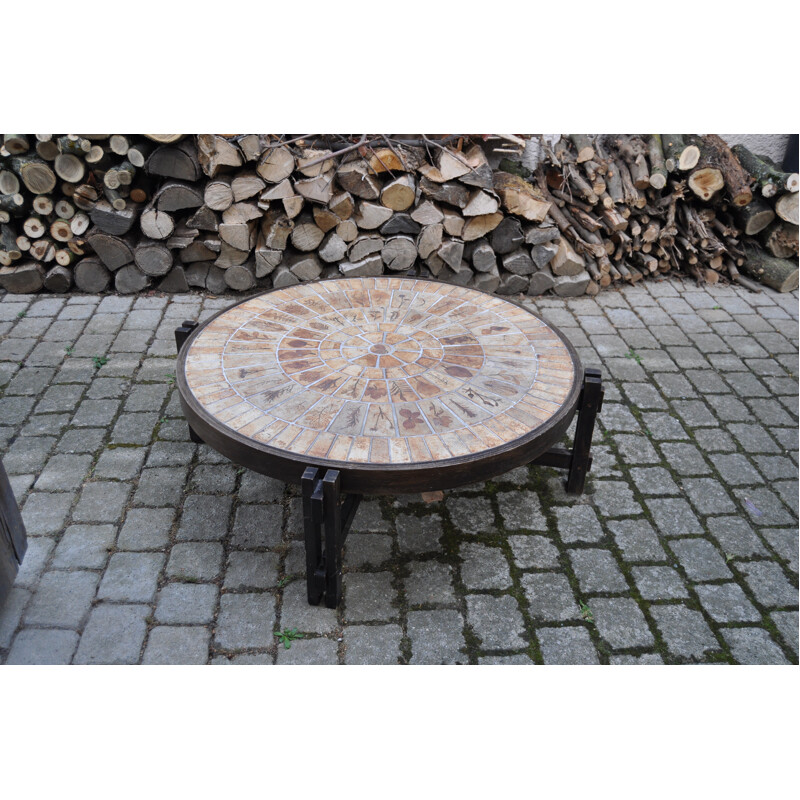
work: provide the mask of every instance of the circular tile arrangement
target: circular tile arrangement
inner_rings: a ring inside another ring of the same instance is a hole
[[[450,284],[403,278],[354,278],[297,285],[256,296],[219,314],[196,333],[185,356],[185,385],[202,414],[222,430],[228,430],[274,450],[323,462],[384,466],[439,463],[505,448],[545,426],[564,406],[573,391],[577,368],[570,350],[559,334],[532,313],[501,298]]]

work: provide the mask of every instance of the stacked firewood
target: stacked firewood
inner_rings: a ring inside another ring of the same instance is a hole
[[[553,147],[542,141],[543,159],[533,176],[521,167],[518,156],[526,140],[510,135],[481,137],[269,135],[130,136],[118,135],[5,135],[0,153],[0,285],[10,291],[121,291],[206,289],[215,293],[285,286],[308,280],[346,275],[416,274],[502,294],[589,294],[616,283],[679,269],[706,283],[725,278],[748,283],[742,272],[784,290],[797,282],[797,264],[785,260],[787,247],[797,253],[797,176],[786,175],[762,160],[749,162],[714,136],[665,135],[565,136]],[[491,169],[492,151],[510,159]],[[772,255],[750,246],[761,236]],[[794,240],[782,223],[789,225],[794,207]]]

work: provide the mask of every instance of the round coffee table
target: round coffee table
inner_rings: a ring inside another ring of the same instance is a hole
[[[573,347],[559,331],[522,306],[505,299],[460,286],[410,278],[347,278],[302,284],[255,295],[222,311],[201,325],[186,321],[176,333],[179,349],[177,384],[183,409],[194,436],[237,463],[282,480],[301,483],[306,504],[307,554],[314,571],[339,574],[340,546],[361,494],[395,494],[445,489],[496,476],[524,463],[540,463],[569,469],[568,491],[581,491],[590,460],[591,429],[603,395],[598,370],[583,370]],[[572,451],[552,448],[564,434],[580,405],[579,423]],[[317,563],[323,524],[332,549]],[[353,502],[340,504],[340,493],[349,493]]]

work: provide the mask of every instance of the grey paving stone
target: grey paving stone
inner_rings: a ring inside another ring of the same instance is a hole
[[[136,603],[150,603],[155,596],[159,574],[165,562],[164,553],[134,552],[121,552],[113,555],[105,572],[98,591],[98,599]]]
[[[622,387],[632,405],[640,409],[647,410],[667,410],[667,404],[659,392],[653,387],[645,383],[625,383]]]
[[[398,625],[390,624],[388,625],[353,625],[345,628],[343,636],[345,652],[344,664],[377,665],[393,665],[399,663],[402,631]]]
[[[380,566],[391,558],[392,552],[392,536],[376,533],[354,533],[350,532],[345,541],[345,553],[344,562],[351,568],[359,568],[367,565]]]
[[[87,391],[86,397],[94,399],[122,398],[129,390],[129,381],[119,378],[96,378]]]
[[[191,464],[197,446],[190,442],[156,441],[150,448],[147,459],[147,467],[152,467],[187,466]]]
[[[270,653],[262,652],[264,653],[244,654],[240,654],[231,656],[225,655],[214,656],[209,663],[214,666],[221,665],[231,665],[235,666],[242,665],[273,665],[273,657]]]
[[[170,508],[157,509],[147,508],[134,508],[129,511],[124,524],[118,537],[117,544],[118,549],[131,551],[152,550],[162,549],[168,544],[170,531],[175,515],[175,510]]]
[[[555,508],[558,532],[561,539],[564,543],[587,542],[593,543],[600,541],[604,535],[595,511],[590,505],[574,505],[566,507],[559,506]]]
[[[157,626],[150,631],[146,648],[142,660],[142,664],[165,665],[186,665],[205,664],[208,660],[210,632],[206,628],[200,627],[175,627]]]
[[[60,435],[67,426],[69,419],[69,414],[39,414],[29,417],[26,423],[20,432],[20,437],[27,437],[51,435]]]
[[[38,581],[55,546],[55,542],[51,538],[44,536],[29,536],[27,540],[27,548],[15,580],[15,587],[33,588]]]
[[[452,582],[452,569],[449,565],[430,561],[409,564],[410,575],[405,581],[405,588],[406,600],[409,606],[428,605],[456,605],[456,598]]]
[[[146,632],[146,618],[149,613],[149,607],[145,605],[101,605],[93,609],[81,638],[73,663],[80,664],[133,664],[138,663]]]
[[[713,397],[714,412],[719,419],[725,422],[738,422],[747,421],[752,418],[752,413],[744,403],[731,395],[722,395]]]
[[[453,523],[459,531],[470,534],[493,531],[495,527],[494,516],[489,499],[481,497],[476,498],[452,497],[447,498],[446,505]],[[507,508],[508,515],[501,499],[504,495],[498,495],[502,513],[508,528],[523,527],[522,522],[527,522],[535,512],[530,505],[529,497],[536,497],[525,493],[509,493],[506,497],[511,495],[515,498],[513,508]],[[524,527],[531,527],[528,523]],[[538,508],[538,497],[536,503]]]
[[[681,605],[660,605],[651,607],[651,613],[662,636],[670,652],[681,657],[695,659],[701,659],[707,652],[720,650],[720,646],[711,630],[705,622],[700,612],[691,610]]]
[[[278,555],[274,553],[268,553],[249,551],[232,551],[229,556],[225,572],[224,588],[231,590],[248,590],[272,588],[277,584],[278,572]]]
[[[501,649],[510,650],[526,647],[524,636],[524,622],[517,603],[513,597],[506,595],[499,597],[487,595],[466,595],[467,619],[473,631],[480,638],[483,649]]]
[[[130,490],[129,484],[109,481],[98,481],[85,484],[83,488],[78,502],[72,514],[73,522],[116,522],[121,518]]]
[[[642,415],[646,433],[648,430],[653,439],[657,441],[676,440],[687,440],[689,437],[685,430],[678,420],[666,413],[662,412],[644,412]]]
[[[79,385],[55,385],[47,389],[42,398],[37,405],[35,409],[36,413],[50,413],[64,411],[72,411],[76,408],[85,389],[85,386]]]
[[[511,655],[499,655],[481,656],[478,660],[479,665],[532,665],[534,662],[526,654],[515,654]]]
[[[280,645],[277,654],[276,665],[329,665],[338,663],[338,647],[336,642],[326,638],[316,637],[292,642],[289,650]]]
[[[712,544],[705,539],[697,538],[684,538],[671,541],[670,546],[691,581],[705,581],[725,579],[730,579],[732,575],[723,558]]]
[[[708,518],[707,523],[710,534],[719,544],[723,552],[728,556],[747,558],[757,555],[767,555],[766,549],[749,524],[742,517],[730,516]]]
[[[52,629],[37,629],[29,628],[21,631],[16,637],[6,660],[6,665],[64,665],[69,664],[78,642],[78,635],[75,631]]]
[[[105,428],[83,428],[81,429],[74,429],[66,431],[60,439],[55,449],[56,452],[69,453],[95,453],[102,448],[106,434]]]
[[[275,505],[245,505],[237,507],[233,529],[230,538],[230,542],[233,547],[244,549],[269,548],[274,547],[281,542],[282,507]]]
[[[111,441],[116,444],[127,444],[146,445],[150,443],[153,437],[154,431],[159,419],[157,413],[123,413],[117,420],[111,435]]]
[[[26,611],[24,620],[26,625],[72,628],[78,629],[90,608],[97,586],[99,577],[96,573],[85,571],[66,572],[52,571],[44,574]]]
[[[270,647],[274,641],[273,632],[275,621],[275,600],[270,594],[223,594],[220,601],[220,611],[215,632],[215,645],[226,650],[234,650]]]
[[[702,585],[695,587],[702,606],[716,622],[757,622],[761,620],[761,615],[749,601],[740,587],[735,582],[718,585]]]
[[[609,527],[621,552],[624,559],[633,562],[659,562],[667,560],[666,554],[649,522],[643,518],[638,519],[611,521]]]
[[[721,478],[727,485],[749,485],[763,483],[763,479],[744,455],[737,453],[732,454],[711,454],[710,458]]]
[[[610,552],[596,548],[574,549],[569,551],[570,560],[582,593],[609,593],[624,592],[629,590],[627,582],[617,566],[613,556]]]
[[[682,488],[696,509],[702,514],[718,514],[736,512],[736,506],[727,494],[723,486],[717,481],[711,478],[683,478],[682,483]]]
[[[511,578],[508,563],[501,549],[496,547],[490,547],[477,543],[463,543],[460,549],[460,553],[462,561],[461,570],[462,579],[467,589],[505,589],[511,585]]]
[[[749,454],[760,453],[779,453],[779,448],[763,427],[755,424],[749,424],[731,423],[727,427],[730,432],[739,443],[745,452]]]
[[[352,529],[355,532],[385,532],[390,530],[389,522],[383,518],[379,502],[374,500],[372,501],[366,501],[361,503],[354,519]]]
[[[703,528],[696,515],[684,499],[669,499],[646,499],[646,504],[652,516],[658,533],[665,536],[678,536],[695,533],[703,533]]]
[[[350,622],[389,621],[397,617],[399,613],[393,604],[396,598],[396,593],[392,585],[392,574],[388,572],[376,573],[349,573],[344,576],[344,606],[345,618]]]
[[[600,635],[613,649],[623,649],[639,647],[648,647],[654,645],[654,639],[647,625],[644,615],[634,600],[627,598],[592,598],[588,604],[594,617],[595,624]]]
[[[324,602],[314,607],[308,603],[305,581],[293,581],[284,590],[280,625],[281,629],[296,629],[300,631],[320,634],[331,633],[337,626],[337,610],[325,607]]]
[[[598,656],[588,631],[582,627],[573,627],[549,628],[538,628],[536,632],[543,658],[545,664],[562,665],[599,664]]]
[[[681,493],[679,489],[666,469],[659,467],[637,467],[630,470],[631,476],[636,486],[641,493],[647,495],[672,495]]]
[[[176,544],[172,547],[166,571],[169,576],[186,580],[208,581],[216,579],[222,567],[223,557],[223,546],[213,542],[187,542]]]
[[[791,570],[796,573],[798,572],[798,546],[799,544],[798,533],[796,529],[787,528],[785,529],[766,529],[762,531],[762,534],[772,548],[777,552],[779,556],[787,561]]]
[[[3,457],[4,467],[9,475],[35,473],[39,473],[43,468],[56,441],[55,437],[49,436],[33,436],[29,437],[20,437],[15,440]]]
[[[169,583],[158,591],[155,615],[156,622],[167,624],[210,624],[213,620],[219,592],[218,587],[213,584]]]
[[[468,661],[465,651],[466,645],[463,635],[464,622],[459,612],[452,610],[432,610],[428,611],[411,611],[408,615],[407,633],[411,643],[411,664],[464,664]]]
[[[546,569],[552,569],[559,566],[559,553],[552,541],[543,536],[533,535],[514,535],[507,537],[512,550],[514,562],[518,568],[527,569],[531,568]]]
[[[185,500],[180,524],[176,536],[177,540],[223,540],[227,534],[232,502],[232,497],[219,497],[211,495],[190,495]]]
[[[168,506],[174,507],[180,503],[186,484],[187,468],[174,467],[170,468],[147,468],[142,471],[138,487],[133,499],[134,505],[159,507]]]
[[[771,614],[772,620],[786,643],[797,656],[799,651],[798,644],[798,634],[799,630],[798,611],[778,611]]]
[[[594,482],[595,493],[592,499],[600,514],[605,517],[616,517],[636,515],[642,513],[642,508],[636,501],[630,488],[627,483],[620,481],[610,481],[604,480]]]
[[[741,563],[736,566],[744,574],[746,582],[759,604],[771,608],[779,607],[796,606],[798,601],[798,590],[791,585],[778,564],[765,561]]]
[[[195,467],[191,474],[190,489],[195,492],[215,494],[232,495],[235,489],[236,475],[236,467],[230,464],[201,465]]]
[[[732,437],[726,431],[715,429],[703,429],[694,431],[694,437],[702,451],[707,452],[730,452],[735,450],[736,446]]]
[[[626,406],[616,403],[608,403],[604,402],[602,412],[599,418],[604,429],[611,431],[636,432],[640,430],[640,426],[638,422]]]
[[[30,598],[31,593],[23,588],[14,586],[9,592],[0,608],[0,648],[8,648],[12,641],[14,633],[20,622],[24,609]]]
[[[93,473],[94,477],[121,480],[131,480],[140,474],[146,451],[144,447],[117,447],[104,450],[97,462]]]
[[[282,499],[286,486],[283,482],[274,479],[246,469],[241,478],[238,494],[240,503],[263,503],[278,502]]]
[[[56,548],[52,566],[57,569],[81,568],[92,569],[102,569],[108,560],[108,552],[114,545],[116,530],[114,525],[72,525],[65,531]]]
[[[762,665],[773,664],[785,664],[789,663],[778,646],[770,637],[767,631],[759,628],[736,628],[723,630],[723,635],[729,646],[734,659],[740,664]]]
[[[441,518],[438,514],[432,513],[423,517],[419,517],[403,514],[399,514],[396,519],[396,527],[398,535],[398,548],[403,552],[423,553],[430,552],[439,552],[441,548],[439,540],[443,532]]]
[[[113,420],[116,415],[120,402],[115,399],[84,399],[80,404],[72,420],[72,425],[78,427],[89,427],[108,426]]]
[[[633,567],[632,572],[636,585],[642,597],[647,601],[660,600],[678,599],[688,597],[688,592],[679,574],[672,568],[665,566],[644,566],[642,567]]]
[[[662,460],[660,455],[656,451],[648,438],[644,435],[617,434],[613,436],[613,440],[623,460],[629,464],[659,464]]]
[[[28,535],[46,535],[60,532],[63,528],[67,515],[75,497],[74,493],[31,493],[28,497],[22,510],[22,516]]]
[[[758,526],[777,526],[797,524],[797,515],[787,510],[777,495],[765,487],[735,488],[733,492],[741,503],[751,522]]]
[[[69,491],[79,488],[91,464],[92,457],[88,455],[63,455],[53,455],[48,461],[44,469],[40,474],[34,486],[36,491]]]
[[[613,655],[609,657],[609,664],[614,665],[663,665],[663,660],[658,654],[644,654],[640,656],[624,655]]]
[[[54,368],[44,367],[22,367],[10,381],[6,387],[5,396],[16,395],[25,395],[36,396],[46,388],[51,382],[55,373]]]
[[[566,576],[561,573],[529,573],[521,577],[521,584],[529,604],[529,613],[534,620],[542,622],[558,622],[580,618],[580,612]]]

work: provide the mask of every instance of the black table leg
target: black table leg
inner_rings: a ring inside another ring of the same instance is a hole
[[[583,386],[578,406],[577,422],[568,475],[566,483],[566,492],[574,494],[579,494],[583,492],[586,477],[590,464],[590,453],[593,432],[597,415],[602,405],[603,391],[600,369],[589,367],[584,370]]]
[[[341,598],[342,590],[342,554],[344,543],[361,499],[360,495],[342,495],[340,487],[340,473],[336,470],[326,470],[324,477],[316,467],[306,467],[301,480],[303,505],[306,558],[307,595],[309,604],[318,605],[324,596],[326,607],[336,608]]]
[[[184,321],[181,326],[175,329],[175,337],[178,355],[181,349],[192,332],[199,324],[193,321]],[[196,433],[191,426],[189,426],[190,440],[195,443],[203,443],[203,441]]]

